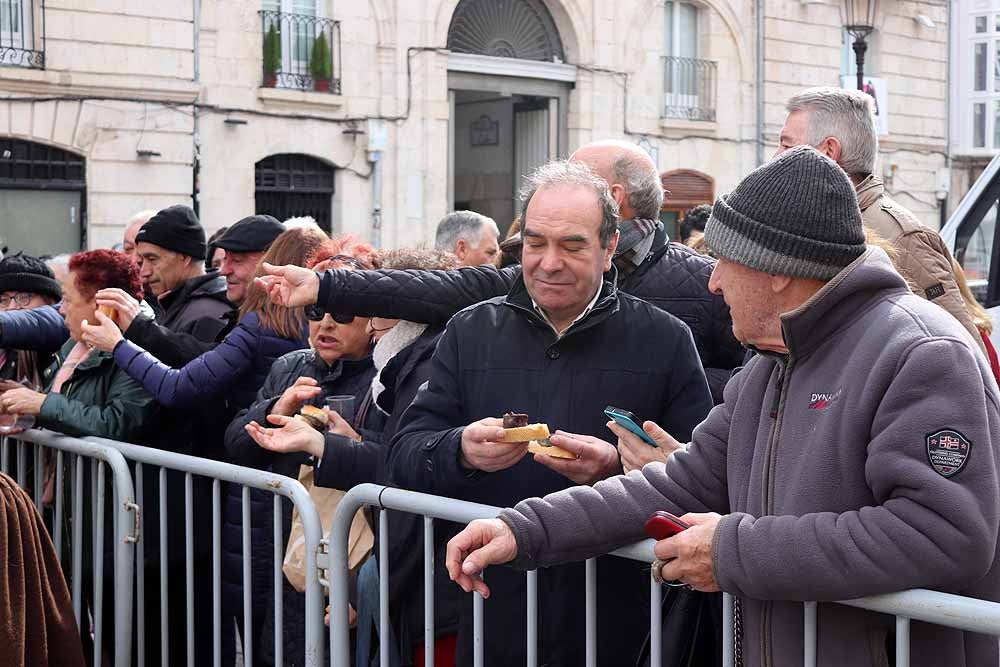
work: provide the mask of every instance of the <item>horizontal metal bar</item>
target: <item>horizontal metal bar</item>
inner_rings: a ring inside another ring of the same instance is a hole
[[[905,591],[839,602],[845,605],[893,615],[901,615],[913,620],[917,620],[983,634],[1000,635],[1000,603],[981,600],[923,589],[915,589]]]

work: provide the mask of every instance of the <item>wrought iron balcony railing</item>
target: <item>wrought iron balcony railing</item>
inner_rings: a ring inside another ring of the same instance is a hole
[[[679,57],[664,57],[664,117],[700,121],[716,121],[717,62]]]
[[[262,20],[262,43],[263,87],[271,87],[310,90],[341,94],[341,80],[340,25],[338,21],[309,15],[265,10],[260,12]]]
[[[0,66],[11,66],[43,69],[45,65],[44,56],[44,28],[43,5],[36,6],[35,0],[0,0]]]

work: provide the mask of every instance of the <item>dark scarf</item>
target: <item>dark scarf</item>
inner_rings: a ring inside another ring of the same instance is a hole
[[[618,224],[619,240],[615,255],[614,262],[622,277],[627,276],[646,259],[652,247],[652,237],[661,224],[660,221],[638,218],[620,220]]]

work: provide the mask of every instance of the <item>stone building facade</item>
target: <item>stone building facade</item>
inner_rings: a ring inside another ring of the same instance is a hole
[[[459,205],[492,214],[504,228],[516,213],[515,195],[522,173],[595,138],[617,138],[639,143],[653,155],[675,200],[663,219],[673,223],[682,207],[720,195],[774,151],[785,98],[806,85],[838,85],[853,67],[837,4],[807,0],[615,0],[355,0],[45,0],[0,0],[0,96],[0,171],[0,233],[9,245],[44,253],[107,246],[119,240],[125,220],[136,210],[194,201],[209,231],[256,212],[314,215],[324,226],[391,246],[427,242],[440,216]],[[879,170],[898,199],[935,227],[939,218],[938,184],[947,156],[948,11],[945,5],[904,0],[881,2],[865,71],[880,82],[888,122]],[[933,28],[913,19],[925,14]]]

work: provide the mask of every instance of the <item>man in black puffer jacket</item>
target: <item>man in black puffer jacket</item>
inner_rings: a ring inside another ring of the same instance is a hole
[[[624,142],[598,142],[579,148],[570,158],[571,162],[584,162],[609,183],[611,192],[620,209],[619,231],[622,239],[613,261],[618,272],[618,288],[623,292],[642,299],[683,320],[690,328],[716,404],[721,402],[722,390],[735,368],[742,365],[745,351],[733,335],[729,310],[722,298],[710,292],[707,285],[716,261],[669,240],[657,218],[664,196],[656,167],[640,148]],[[389,270],[367,271],[331,270],[322,275],[318,300],[329,312],[401,318],[412,321],[443,325],[462,308],[507,293],[521,275],[520,265],[499,270],[486,265],[449,271]]]
[[[615,275],[611,263],[617,240],[615,206],[604,182],[579,163],[551,163],[536,170],[526,199],[524,272],[509,293],[463,310],[450,321],[432,357],[430,379],[404,414],[401,428],[391,442],[388,466],[395,480],[404,488],[486,504],[500,504],[606,478],[620,471],[616,449],[607,440],[605,405],[614,404],[650,418],[657,414],[688,434],[709,412],[712,399],[687,326],[676,318],[634,297],[623,295],[602,274]],[[648,627],[649,589],[648,570],[614,557],[605,557],[597,565],[598,625],[604,638],[598,645],[598,665],[633,665]],[[546,620],[538,639],[538,663],[576,666],[584,661],[583,643],[576,631],[583,626],[582,562],[538,572],[538,614]],[[494,595],[485,607],[485,644],[486,664],[515,665],[526,659],[524,575],[490,571]],[[529,421],[549,424],[552,443],[579,457],[571,460],[528,454],[528,443],[502,443],[499,416],[508,411],[527,414]],[[459,622],[457,664],[471,664],[472,618],[467,614]]]

